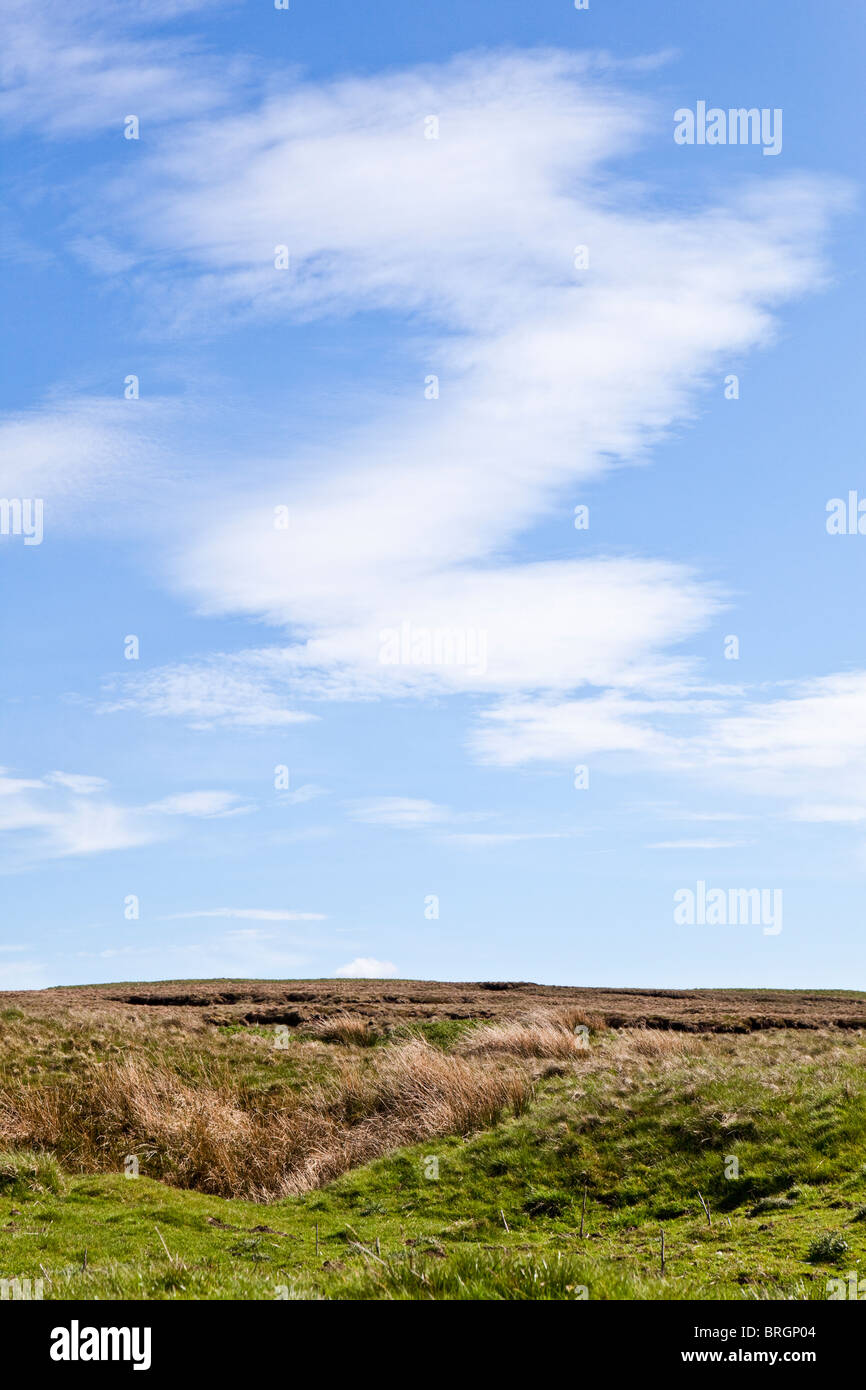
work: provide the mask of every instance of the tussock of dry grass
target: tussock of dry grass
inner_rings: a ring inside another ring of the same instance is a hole
[[[617,1053],[644,1058],[658,1059],[686,1057],[698,1053],[707,1053],[711,1041],[702,1035],[669,1030],[638,1028],[623,1031],[617,1038]]]
[[[381,1034],[372,1026],[372,1021],[362,1015],[340,1012],[315,1021],[309,1027],[309,1031],[326,1041],[338,1042],[348,1046],[371,1046],[381,1039]]]
[[[168,1067],[135,1057],[90,1064],[70,1081],[0,1091],[0,1135],[5,1143],[49,1150],[83,1171],[120,1171],[127,1155],[138,1155],[141,1173],[218,1195],[270,1199],[310,1189],[402,1145],[437,1135],[466,1132],[495,1123],[507,1109],[522,1112],[531,1098],[531,1083],[524,1073],[445,1054],[419,1039],[388,1049],[378,1067],[353,1057],[323,1084],[298,1093],[246,1093],[234,1090],[224,1074],[190,1085]]]
[[[549,1018],[553,1017],[572,1031],[579,1027],[587,1027],[592,1033],[601,1032],[607,1030],[607,1024],[601,1014],[589,1012],[582,1007],[565,1005],[559,1007],[552,1011],[546,1010],[542,1016]]]
[[[574,1031],[581,1026],[586,1029],[581,1013],[580,1023],[573,1023],[570,1017],[549,1013],[535,1013],[516,1019],[491,1024],[477,1030],[462,1043],[461,1050],[466,1056],[480,1056],[499,1054],[525,1058],[568,1059],[588,1054],[587,1034]]]

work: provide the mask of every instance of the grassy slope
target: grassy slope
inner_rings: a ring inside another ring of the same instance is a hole
[[[42,1178],[0,1182],[0,1275],[36,1278],[47,1273],[45,1297],[273,1299],[282,1285],[292,1297],[556,1297],[629,1298],[826,1297],[827,1275],[866,1269],[866,1221],[859,1218],[866,1195],[866,1099],[862,1038],[777,1033],[713,1042],[690,1056],[631,1058],[624,1064],[620,1039],[602,1041],[590,1067],[544,1078],[531,1113],[469,1138],[428,1141],[356,1170],[324,1189],[269,1206],[221,1199],[119,1175],[66,1177],[53,1193],[50,1166]],[[841,1233],[850,1248],[827,1266],[808,1262],[810,1241],[828,1231]],[[666,1278],[658,1279],[660,1225],[664,1226],[667,1252]],[[425,1179],[422,1159],[439,1156],[439,1181]],[[578,1236],[584,1181],[588,1186],[586,1238]],[[740,1179],[725,1178],[726,1155],[739,1158]],[[767,1197],[791,1204],[750,1214]],[[698,1199],[698,1189],[709,1202],[714,1221],[709,1228]],[[356,1240],[373,1252],[378,1237],[382,1264],[351,1243]],[[320,1254],[316,1257],[314,1225],[319,1224]]]

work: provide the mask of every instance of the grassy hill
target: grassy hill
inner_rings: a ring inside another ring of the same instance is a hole
[[[497,990],[498,1009],[488,1018],[459,1017],[440,999],[436,1017],[363,1015],[335,1006],[291,1024],[206,1020],[202,1007],[112,1003],[52,991],[0,1001],[0,1279],[42,1279],[45,1298],[521,1298],[536,1299],[827,1298],[829,1279],[866,1271],[866,1035],[853,1025],[763,1026],[747,1032],[608,1026],[604,1017],[545,996],[540,1006]],[[401,992],[389,981],[376,985],[381,999]],[[801,1017],[805,1004],[789,998],[786,1008]]]

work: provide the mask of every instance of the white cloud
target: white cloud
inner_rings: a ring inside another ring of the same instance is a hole
[[[627,753],[627,766],[678,772],[714,795],[719,789],[774,799],[791,819],[855,824],[866,817],[866,672],[847,672],[786,684],[781,695],[764,694],[763,700],[734,690],[730,698],[639,699],[614,693],[580,700],[502,702],[498,708],[483,712],[470,744],[481,759],[505,766],[592,760],[596,763]],[[748,812],[709,812],[690,813],[684,820],[749,819]]]
[[[207,729],[221,726],[247,728],[278,727],[308,721],[316,717],[311,713],[286,708],[286,693],[281,694],[266,680],[260,678],[236,657],[214,658],[201,664],[158,668],[134,679],[115,682],[107,688],[120,692],[100,705],[102,712],[109,713],[132,708],[152,716],[181,718],[195,729]]]
[[[289,805],[304,804],[321,796],[328,794],[325,788],[312,783],[302,785],[297,788],[280,793],[278,799],[280,803]]]
[[[117,381],[117,396],[67,396],[50,399],[37,408],[0,416],[0,496],[44,499],[46,535],[55,529],[82,528],[114,529],[118,524],[127,526],[138,505],[159,506],[165,503],[164,483],[168,469],[165,451],[165,434],[178,417],[178,405],[159,399],[124,400],[122,377]],[[121,491],[130,509],[116,516],[110,504]]]
[[[570,181],[590,182],[600,161],[624,151],[637,135],[645,114],[644,103],[633,96],[623,100],[591,73],[591,62],[562,52],[460,57],[447,64],[312,85],[290,78],[273,84],[273,95],[255,109],[174,132],[170,150],[159,151],[136,176],[140,194],[128,241],[183,256],[200,275],[201,295],[261,311],[308,312],[362,306],[431,309],[477,329],[479,316],[501,325],[510,323],[515,292],[527,299],[548,288],[551,254],[571,260],[574,226],[566,190]],[[293,273],[275,276],[272,247],[279,240],[290,246]],[[442,111],[440,140],[424,139],[426,112]],[[499,279],[507,301],[498,305],[490,286]],[[559,231],[567,220],[566,243],[557,249]]]
[[[26,861],[30,858],[56,858],[137,847],[151,842],[155,837],[135,812],[107,801],[99,801],[74,795],[69,788],[46,779],[34,780],[0,778],[0,833],[16,837],[17,854]],[[17,838],[22,832],[24,836],[24,844]]]
[[[438,824],[451,820],[454,816],[450,809],[427,800],[392,796],[369,799],[355,803],[349,808],[352,818],[363,823],[398,828],[415,828]]]
[[[788,685],[781,698],[750,702],[744,708],[719,721],[711,731],[705,756],[710,771],[719,781],[736,785],[739,790],[794,803],[794,818],[819,822],[855,822],[857,808],[866,809],[866,671],[854,671],[813,678]],[[691,754],[694,761],[702,755],[699,748]]]
[[[580,832],[574,831],[538,832],[528,831],[506,832],[481,832],[443,831],[442,827],[489,819],[493,813],[472,811],[456,812],[451,808],[428,800],[399,797],[381,797],[350,803],[349,812],[353,819],[362,823],[396,829],[421,830],[434,830],[438,841],[466,847],[489,847],[523,841],[568,838]]]
[[[99,777],[64,773],[57,771],[47,774],[45,781],[67,788],[78,795],[92,795],[105,789],[108,784],[104,778]]]
[[[142,846],[151,843],[154,837],[141,823],[133,810],[107,803],[98,804],[88,801],[77,804],[53,819],[52,833],[60,855],[84,855]]]
[[[128,113],[137,113],[145,128],[168,120],[187,119],[226,104],[232,79],[241,77],[242,64],[222,58],[219,63],[195,51],[189,41],[145,38],[130,32],[137,20],[170,18],[196,6],[191,3],[138,4],[124,6],[122,27],[116,26],[117,7],[78,1],[72,8],[61,0],[3,0],[4,45],[0,67],[0,122],[12,129],[35,126],[41,133],[66,138],[102,129],[114,130],[122,143],[123,120]]]
[[[858,780],[866,752],[866,670],[813,678],[792,684],[782,698],[753,704],[742,713],[720,722],[713,752],[716,763],[736,766],[746,759],[762,774],[782,786],[782,779],[815,772],[829,774],[840,784]]]
[[[245,802],[235,793],[219,790],[203,790],[169,796],[158,802],[152,803],[143,809],[155,813],[173,816],[177,815],[211,819],[247,813],[254,808]]]
[[[168,687],[193,679],[203,685],[239,682],[244,686],[246,708],[281,711],[292,698],[344,699],[470,692],[493,694],[527,689],[568,690],[583,684],[645,685],[684,679],[690,666],[685,660],[661,655],[664,648],[680,642],[706,624],[720,608],[719,597],[680,566],[624,559],[545,563],[411,578],[401,575],[393,591],[401,596],[384,598],[386,568],[379,579],[347,578],[346,603],[359,606],[363,592],[376,609],[291,647],[247,651],[197,668],[169,668],[126,684],[122,703],[160,713]],[[294,573],[301,628],[311,624],[321,565],[310,555],[308,576],[302,580],[302,543],[293,546],[293,559],[279,567],[283,583]],[[399,654],[413,655],[401,637],[405,624],[414,635],[429,633],[440,642],[439,654],[452,660],[437,664],[391,663],[386,634],[394,634]],[[237,536],[232,559],[225,555],[224,573],[246,556],[254,538]],[[270,545],[269,537],[261,536],[260,554]],[[327,536],[319,535],[320,548],[329,545]]]
[[[23,791],[42,788],[45,784],[42,779],[28,779],[9,777],[7,768],[0,768],[0,796],[17,796]]]
[[[359,957],[334,971],[335,978],[364,979],[375,979],[394,978],[397,974],[396,966],[390,962],[379,961],[373,958]]]
[[[144,806],[121,806],[106,798],[107,783],[102,778],[76,774],[50,773],[40,780],[0,776],[0,834],[5,833],[10,867],[29,867],[40,860],[92,854],[141,847],[169,836],[168,826],[175,817],[208,818],[231,816],[250,809],[235,793],[209,790],[181,793]]]
[[[480,759],[504,766],[513,766],[534,761],[559,762],[570,760],[577,762],[611,753],[627,753],[648,762],[653,759],[678,757],[681,745],[664,728],[664,714],[678,710],[687,712],[690,705],[634,698],[614,692],[576,700],[562,701],[536,700],[504,701],[496,707],[482,712],[479,725],[470,737],[470,746]]]
[[[723,597],[683,566],[631,557],[583,558],[569,517],[584,484],[619,462],[638,462],[667,429],[690,416],[709,374],[772,337],[775,305],[822,282],[819,245],[839,191],[820,180],[774,179],[772,192],[750,192],[719,206],[662,215],[652,199],[600,176],[607,161],[637,147],[655,114],[584,59],[549,52],[479,56],[397,74],[312,86],[291,82],[256,109],[189,129],[142,163],[134,205],[120,186],[105,216],[152,257],[183,255],[209,318],[234,312],[293,317],[381,308],[416,316],[408,349],[416,394],[383,412],[378,401],[354,434],[258,468],[259,485],[216,485],[206,513],[186,519],[171,565],[171,581],[206,613],[244,615],[292,630],[292,644],[163,670],[124,684],[121,705],[208,720],[209,688],[240,682],[244,697],[214,702],[213,718],[265,723],[291,719],[296,700],[470,693],[563,695],[585,686],[653,690],[694,677],[676,648],[716,616]],[[484,634],[484,661],[426,666],[381,662],[382,633],[406,623],[415,629]],[[522,532],[553,516],[574,545],[574,559],[518,563],[508,553]],[[164,285],[167,302],[195,315],[173,278]],[[432,371],[441,379],[439,400],[423,399],[422,381]],[[439,140],[424,140],[424,115],[441,112]],[[275,271],[271,247],[288,245],[293,268]],[[589,269],[573,269],[575,243],[590,247]],[[291,509],[287,532],[272,526],[277,503]],[[625,719],[636,740],[657,736]]]

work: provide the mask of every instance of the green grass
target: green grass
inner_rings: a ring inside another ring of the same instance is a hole
[[[443,1020],[425,1021],[402,1025],[394,1030],[392,1037],[396,1039],[414,1036],[421,1037],[433,1045],[450,1051],[457,1042],[474,1030],[479,1025],[476,1019],[441,1019]]]
[[[61,1177],[50,1155],[0,1155],[0,1278],[43,1278],[45,1297],[106,1298],[570,1299],[826,1298],[828,1277],[852,1270],[866,1274],[866,1048],[858,1035],[775,1033],[725,1039],[683,1057],[624,1061],[617,1039],[602,1039],[588,1068],[542,1079],[531,1111],[471,1137],[438,1139],[398,1151],[302,1197],[265,1205],[211,1197],[117,1174]],[[666,1271],[660,1274],[660,1229],[665,1233]],[[586,1193],[585,1235],[579,1236],[584,1189]],[[259,1045],[251,1035],[242,1044],[256,1053]],[[698,1193],[711,1209],[709,1226]]]
[[[52,1193],[57,1194],[63,1191],[64,1181],[59,1164],[52,1154],[26,1150],[0,1152],[0,1198],[26,1198],[33,1194]]]

